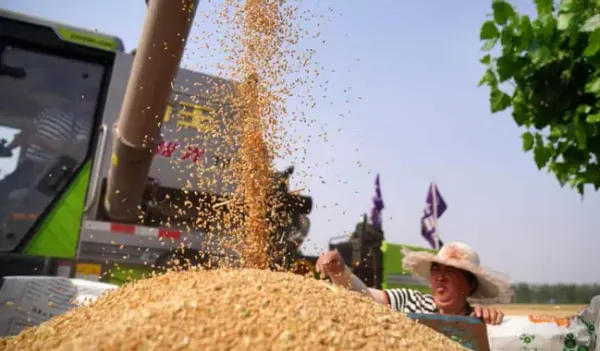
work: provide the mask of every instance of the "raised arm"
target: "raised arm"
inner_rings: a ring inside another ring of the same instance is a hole
[[[318,260],[316,264],[316,269],[319,273],[329,277],[335,285],[344,287],[348,289],[362,294],[371,298],[380,304],[389,305],[390,301],[385,291],[367,287],[365,283],[353,274],[350,268],[346,266],[339,252],[335,251],[331,251],[322,255]]]

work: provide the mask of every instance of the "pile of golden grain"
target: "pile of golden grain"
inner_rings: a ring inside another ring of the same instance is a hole
[[[439,334],[406,318],[403,314],[391,311],[388,307],[378,305],[354,293],[337,289],[324,282],[288,273],[278,273],[260,270],[194,270],[180,273],[173,272],[125,286],[102,297],[90,306],[78,307],[37,327],[26,330],[19,335],[0,340],[0,349],[5,350],[248,350],[464,350],[459,345]]]

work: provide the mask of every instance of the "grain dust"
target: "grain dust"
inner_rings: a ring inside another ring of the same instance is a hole
[[[103,296],[92,305],[79,307],[36,327],[24,330],[20,335],[0,340],[0,349],[8,351],[43,350],[308,350],[464,350],[460,345],[390,309],[352,292],[339,289],[330,289],[328,283],[289,273],[246,269],[242,270],[193,270],[182,272],[172,272],[126,285]]]

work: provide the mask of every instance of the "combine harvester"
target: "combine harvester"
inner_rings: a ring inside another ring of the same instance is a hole
[[[92,298],[129,280],[135,280],[164,265],[173,257],[213,267],[223,260],[237,262],[239,258],[234,251],[214,250],[219,240],[229,234],[214,223],[198,226],[198,216],[219,220],[223,213],[219,205],[227,201],[236,185],[221,181],[229,176],[228,162],[237,151],[236,144],[225,140],[224,127],[231,108],[215,94],[235,88],[232,82],[184,69],[178,69],[185,42],[180,39],[189,33],[194,13],[181,12],[181,2],[157,1],[150,3],[137,55],[127,54],[119,38],[19,14],[0,10],[0,116],[0,157],[2,166],[0,224],[0,336],[12,335],[66,311],[87,298]],[[409,287],[424,290],[428,287],[401,269],[402,249],[428,250],[385,242],[382,232],[371,227],[365,217],[348,240],[342,242],[332,241],[329,249],[338,249],[354,272],[370,286],[380,288]],[[271,243],[280,247],[282,254],[271,256],[271,263],[303,274],[312,271],[316,257],[302,255],[299,249],[309,230],[312,199],[289,191],[287,180],[293,172],[292,168],[282,172],[273,172],[273,182],[281,182],[275,195],[286,200],[279,214],[286,219],[273,233]],[[69,137],[77,142],[70,147],[57,148],[53,156],[41,166],[31,166],[32,154],[43,161],[49,159],[30,147],[19,134],[35,129],[37,118],[46,108],[59,109],[66,106],[78,107],[77,122],[67,121]],[[468,318],[450,320],[434,316],[424,321],[444,333],[460,334],[464,344],[485,351],[486,327]],[[501,325],[496,333],[487,328],[492,346],[507,335]],[[204,182],[194,179],[188,166],[204,170],[204,177],[217,182]],[[524,342],[532,338],[509,331],[508,335]],[[169,43],[169,51],[153,46],[154,42]],[[198,136],[212,134],[209,144],[198,141]],[[196,6],[197,1],[185,1],[190,6]],[[179,249],[182,244],[187,248],[183,253]],[[53,296],[49,305],[47,296]]]
[[[230,234],[221,228],[227,202],[236,186],[231,180],[229,164],[239,145],[224,130],[231,111],[226,101],[232,82],[189,70],[176,68],[180,60],[144,50],[144,39],[137,55],[154,59],[134,61],[134,55],[123,53],[123,44],[118,38],[8,12],[0,12],[3,30],[1,40],[0,127],[8,131],[26,132],[35,128],[34,121],[47,107],[74,106],[78,111],[74,128],[83,128],[76,152],[68,149],[55,152],[55,158],[30,172],[30,182],[14,182],[15,175],[22,178],[28,145],[13,149],[5,143],[0,155],[4,155],[4,164],[19,164],[14,171],[5,168],[2,173],[9,176],[0,182],[0,196],[5,196],[1,210],[0,245],[0,276],[17,275],[51,275],[82,278],[118,284],[150,272],[153,266],[162,266],[176,254],[200,264],[212,265],[221,260],[237,261],[235,252],[215,250],[211,255],[199,255],[217,246],[217,240]],[[275,196],[285,199],[280,213],[288,221],[275,221],[279,226],[272,236],[281,242],[296,248],[308,234],[312,198],[289,192],[286,182],[293,172],[292,166],[283,172],[273,172],[273,182],[279,182]],[[161,34],[157,42],[175,41],[174,29]],[[273,263],[285,263],[278,257],[273,257]],[[183,254],[178,249],[183,243],[187,249]],[[176,76],[173,90],[171,72]]]

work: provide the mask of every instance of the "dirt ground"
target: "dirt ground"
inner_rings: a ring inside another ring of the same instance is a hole
[[[562,305],[540,304],[508,304],[502,305],[494,305],[493,307],[501,311],[506,315],[517,315],[524,316],[533,314],[553,316],[558,316],[556,317],[575,315],[582,308],[586,306],[582,305]]]

